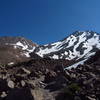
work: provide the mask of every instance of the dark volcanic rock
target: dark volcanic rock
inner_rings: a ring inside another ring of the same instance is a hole
[[[6,100],[34,100],[34,99],[31,93],[30,89],[24,88],[20,89],[14,89],[10,91],[5,99]]]

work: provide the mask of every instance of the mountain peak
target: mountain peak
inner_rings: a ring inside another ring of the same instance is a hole
[[[83,34],[88,35],[86,36],[92,35],[93,36],[95,34],[99,35],[97,34],[99,33],[95,33],[97,32],[86,30],[88,31],[76,31],[71,34],[71,35],[78,36],[82,35]]]
[[[88,31],[76,31],[71,34],[65,38],[60,41],[63,41],[70,37],[73,38],[74,37],[78,37],[76,38],[83,36],[88,38],[91,37],[95,36],[100,35],[100,34],[93,31],[92,31],[86,30]]]

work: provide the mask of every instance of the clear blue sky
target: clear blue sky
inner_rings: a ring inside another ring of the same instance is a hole
[[[0,36],[23,36],[28,38],[39,44],[44,44],[57,41],[64,38],[73,32],[77,30],[91,30],[95,31],[99,33],[100,31],[100,0],[0,0]]]

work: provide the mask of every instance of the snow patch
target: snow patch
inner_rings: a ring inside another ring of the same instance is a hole
[[[22,50],[25,50],[29,47],[27,45],[23,45],[20,41],[16,43],[16,45],[22,47]]]
[[[14,63],[15,62],[12,62],[8,63],[8,65],[13,65]]]
[[[74,68],[75,68],[79,65],[82,64],[82,66],[87,59],[80,61],[72,65],[67,67],[66,69],[65,67],[65,71],[67,68],[68,70]]]
[[[58,55],[55,55],[55,54],[51,57],[54,59],[59,59]]]

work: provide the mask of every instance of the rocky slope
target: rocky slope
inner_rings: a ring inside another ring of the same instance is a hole
[[[48,89],[45,89],[46,85],[47,85],[46,81],[54,79],[54,78],[56,75],[55,71],[54,70],[59,67],[56,66],[64,64],[65,66],[69,64],[69,61],[65,60],[64,61],[62,60],[39,59],[34,59],[26,62],[20,63],[19,63],[15,65],[0,66],[0,100],[54,100],[54,96],[53,98],[52,93],[50,93]],[[48,76],[48,80],[47,78]],[[44,81],[46,82],[43,82]]]
[[[34,59],[30,61],[22,63],[20,63],[16,65],[4,66],[0,66],[0,100],[100,100],[100,51],[98,51],[95,56],[93,56],[87,61],[86,61],[84,65],[78,65],[78,67],[76,69],[64,70],[62,64],[65,66],[69,64],[69,61],[58,60],[48,59],[40,59],[36,60]]]
[[[8,65],[13,64],[17,62],[20,62],[28,60],[30,56],[29,53],[33,51],[34,51],[35,47],[37,47],[37,45],[31,41],[26,39],[22,37],[0,37],[0,64],[10,64]]]

